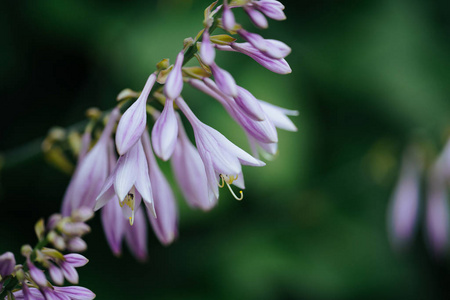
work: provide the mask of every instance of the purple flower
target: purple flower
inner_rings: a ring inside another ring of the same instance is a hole
[[[132,253],[138,260],[142,261],[146,261],[148,256],[147,249],[147,225],[145,219],[145,215],[142,209],[136,211],[135,221],[132,227],[130,224],[125,224],[125,239],[127,243],[128,247]],[[150,212],[153,214],[154,216],[154,212]]]
[[[261,36],[257,34],[248,32],[241,28],[238,32],[244,39],[257,49],[263,54],[271,58],[276,59],[280,59],[284,58],[291,52],[291,48],[282,42],[277,40],[265,39]]]
[[[190,206],[199,208],[206,211],[210,209],[217,204],[217,199],[213,193],[209,193],[207,177],[206,178],[205,167],[197,150],[188,138],[181,121],[177,114],[179,132],[176,146],[171,161],[172,169],[176,180],[181,189],[184,196]]]
[[[106,180],[97,198],[95,210],[99,209],[112,199],[115,193],[118,196],[120,203],[123,208],[124,215],[130,220],[130,224],[133,224],[135,211],[139,205],[142,197],[146,205],[153,211],[153,201],[152,190],[149,177],[147,163],[141,142],[139,141],[124,155],[119,158],[115,168],[111,175]]]
[[[126,223],[121,221],[124,217],[121,209],[116,195],[114,195],[114,199],[110,201],[102,208],[101,215],[102,223],[103,227],[106,237],[108,243],[114,255],[119,256],[121,253],[122,248],[121,246],[124,234],[125,228]],[[116,199],[118,201],[113,201]]]
[[[299,111],[293,110],[289,110],[269,103],[261,100],[258,100],[263,110],[276,127],[285,130],[295,132],[297,131],[297,128],[291,120],[286,116],[297,116]]]
[[[218,175],[222,178],[226,176],[231,179],[226,184],[232,183],[238,174],[242,172],[241,164],[255,166],[264,166],[265,163],[256,159],[232,143],[219,132],[203,123],[195,116],[183,99],[179,97],[176,102],[179,107],[188,119],[193,128],[197,147],[201,158],[205,166],[205,170],[207,175],[210,191],[214,193],[217,199],[219,197],[218,188]]]
[[[250,57],[264,67],[273,72],[280,74],[288,74],[292,72],[291,68],[285,59],[274,59],[267,56],[249,43],[236,43],[234,42],[229,45],[215,45],[216,48],[223,51],[230,51],[239,52],[244,54]]]
[[[108,164],[108,144],[112,131],[119,116],[119,111],[117,107],[111,113],[107,124],[100,138],[97,143],[84,157],[79,163],[64,196],[62,208],[62,212],[64,216],[68,216],[72,211],[83,207],[87,207],[93,209],[97,195],[101,190],[101,188],[110,171]]]
[[[14,269],[16,263],[15,258],[13,253],[9,252],[5,252],[4,254],[0,255],[0,281],[4,278],[12,273]]]
[[[427,197],[425,223],[426,221],[426,228],[427,240],[431,249],[435,255],[439,257],[443,255],[448,248],[448,244],[449,224],[447,190],[442,174],[439,169],[440,169],[439,161],[434,166],[430,173]]]
[[[274,0],[262,0],[258,1],[252,1],[252,5],[257,9],[263,13],[268,17],[272,19],[281,21],[286,19],[286,17],[283,11],[284,7],[285,8],[283,4],[278,1]]]
[[[74,268],[85,266],[89,261],[83,256],[79,254],[68,254],[64,255],[64,259],[54,259],[55,264],[51,264],[49,268],[49,272],[52,279],[57,285],[62,285],[64,281],[64,277],[70,282],[74,284],[78,284],[79,277],[77,272]]]
[[[211,69],[213,75],[217,85],[221,91],[225,94],[229,96],[234,97],[238,96],[238,92],[236,83],[234,79],[229,72],[220,68],[214,63],[210,65]]]
[[[259,11],[255,9],[251,6],[244,6],[244,9],[245,11],[248,15],[253,23],[258,27],[262,29],[264,29],[268,28],[268,22],[264,15]]]
[[[241,108],[236,103],[233,99],[223,94],[211,79],[204,79],[204,83],[198,80],[190,80],[190,84],[219,101],[231,116],[244,130],[247,134],[259,141],[266,143],[276,143],[278,140],[276,129],[269,117],[265,115],[263,110],[263,121],[257,121],[247,116]]]
[[[165,103],[164,108],[161,114],[156,121],[152,130],[152,137],[153,147],[156,154],[162,159],[166,161],[171,157],[174,150],[178,132],[178,124],[176,118],[172,99],[167,98]]]
[[[174,67],[168,76],[166,82],[164,86],[164,94],[165,94],[167,98],[172,99],[172,100],[179,96],[181,92],[183,87],[182,70],[182,66],[184,58],[184,54],[182,50],[177,56],[176,61]]]
[[[123,155],[131,149],[139,140],[146,127],[147,118],[146,115],[146,104],[148,96],[156,80],[156,74],[153,73],[149,76],[145,85],[139,97],[127,110],[120,119],[117,129],[115,138],[117,150],[120,155]]]
[[[228,31],[232,31],[234,28],[236,24],[234,15],[230,8],[225,1],[224,4],[224,9],[222,15],[222,22],[224,29]]]
[[[153,229],[156,235],[162,244],[167,245],[173,242],[173,241],[178,235],[177,225],[178,221],[178,216],[175,198],[169,184],[158,166],[158,164],[153,154],[149,136],[148,133],[144,133],[142,140],[143,145],[148,164],[150,179],[153,184],[154,190],[154,205],[157,217],[157,218],[149,212],[149,218]],[[175,139],[177,135],[175,134]]]
[[[208,33],[208,28],[205,28],[205,30],[203,34],[202,41],[200,49],[200,54],[202,59],[207,65],[211,65],[214,61],[215,57],[215,50],[211,43],[210,38],[209,31]]]
[[[86,300],[93,300],[96,296],[93,292],[88,289],[83,287],[77,286],[58,287],[56,286],[52,288],[50,287],[42,288],[42,291],[36,288],[26,288],[25,290],[25,285],[23,290],[20,290],[13,293],[16,300],[47,300],[51,299]]]
[[[43,271],[35,266],[27,256],[27,264],[29,271],[30,276],[33,281],[39,286],[41,287],[45,287],[47,284],[47,280],[45,275]]]
[[[396,247],[401,248],[406,246],[411,242],[415,229],[417,223],[420,192],[420,181],[421,163],[418,156],[417,149],[411,148],[404,154],[400,176],[395,189],[388,212],[388,228],[392,241]]]
[[[258,99],[257,99],[247,90],[239,86],[238,87],[238,96],[234,98],[237,104],[242,110],[244,112],[250,117],[257,121],[263,121],[265,118],[265,114]]]

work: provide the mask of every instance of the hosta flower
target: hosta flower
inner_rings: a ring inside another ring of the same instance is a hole
[[[116,133],[116,144],[117,150],[120,155],[123,155],[131,149],[139,140],[146,127],[147,118],[146,113],[146,104],[148,96],[156,80],[156,76],[154,73],[149,76],[145,85],[139,97],[124,113],[119,122]]]
[[[178,125],[175,114],[174,107],[174,100],[167,98],[164,107],[163,111],[157,119],[152,130],[152,137],[153,147],[156,154],[162,159],[166,161],[171,157],[174,150],[178,132]]]
[[[275,73],[282,74],[288,74],[292,72],[291,68],[287,62],[284,58],[280,59],[276,59],[269,57],[249,43],[238,43],[234,42],[229,45],[215,45],[216,48],[220,50],[225,51],[239,52],[244,54],[250,57],[267,69]]]
[[[184,196],[188,204],[193,207],[199,208],[206,211],[210,209],[217,204],[217,199],[213,193],[209,193],[207,177],[206,178],[205,167],[196,147],[190,141],[185,131],[179,116],[177,116],[179,130],[177,143],[171,161],[172,169],[176,180],[181,189]]]
[[[285,7],[284,6],[283,4],[278,1],[274,0],[260,0],[258,1],[251,1],[251,5],[263,13],[268,17],[272,19],[280,21],[286,19],[286,17],[283,11]]]
[[[164,88],[164,93],[166,97],[173,100],[179,96],[181,92],[183,87],[182,72],[182,66],[184,58],[184,53],[182,50],[177,56],[176,61],[172,70],[169,74],[165,83]]]
[[[248,32],[241,28],[238,32],[244,39],[257,49],[263,54],[271,58],[276,59],[281,59],[285,57],[291,53],[291,48],[282,42],[277,40],[265,39],[261,36],[257,34]]]
[[[214,62],[215,56],[215,50],[210,41],[210,36],[208,30],[208,28],[205,28],[205,30],[203,34],[202,41],[200,49],[200,54],[203,61],[205,64],[210,65]]]
[[[227,71],[222,69],[219,67],[214,63],[210,65],[212,73],[214,77],[216,83],[219,89],[225,94],[232,97],[236,97],[238,94],[237,86],[235,81],[231,74]]]
[[[236,101],[220,92],[212,80],[204,79],[204,83],[198,80],[190,80],[190,84],[219,101],[224,107],[230,115],[244,130],[250,136],[259,141],[266,143],[276,143],[278,140],[276,129],[269,117],[267,117],[263,111],[263,121],[257,121],[250,117],[237,105]]]
[[[135,221],[132,227],[130,224],[125,224],[124,231],[124,237],[129,249],[134,256],[140,261],[146,261],[148,256],[147,247],[147,237],[148,239],[147,226],[144,212],[143,208],[136,211]],[[154,211],[150,211],[151,214],[154,215]],[[116,220],[119,222],[122,220]]]
[[[160,242],[166,245],[170,244],[177,236],[178,232],[177,228],[178,216],[175,198],[169,184],[158,166],[158,164],[153,154],[149,136],[146,131],[143,135],[142,140],[144,151],[147,159],[149,171],[150,179],[153,185],[153,194],[154,206],[157,218],[151,213],[149,213],[149,218],[153,229]],[[178,132],[178,126],[177,128],[177,134]]]
[[[241,164],[253,166],[264,166],[265,163],[256,159],[232,143],[219,132],[203,123],[194,115],[183,99],[179,97],[176,102],[179,107],[188,119],[193,128],[197,147],[201,158],[204,163],[210,189],[215,195],[217,199],[219,195],[218,191],[219,177],[225,181],[228,185],[234,181],[238,175],[242,171]]]
[[[1,278],[4,278],[12,273],[14,269],[16,263],[15,259],[14,254],[10,252],[3,253],[5,254],[0,255],[0,280],[1,282]]]
[[[269,103],[261,100],[258,100],[263,110],[276,127],[287,131],[296,132],[297,128],[291,120],[286,116],[298,116],[298,111],[286,109]]]
[[[117,107],[110,114],[108,122],[95,146],[82,158],[73,176],[64,196],[62,208],[64,208],[62,212],[64,216],[68,216],[74,210],[84,207],[93,209],[95,204],[95,200],[101,190],[102,186],[110,171],[108,161],[108,145],[112,131],[119,116],[119,111]]]
[[[388,211],[388,225],[392,241],[396,247],[403,247],[410,243],[414,233],[418,217],[419,202],[420,196],[420,182],[421,164],[417,152],[414,148],[410,148],[408,152],[404,155],[399,179],[395,189],[390,207]]]
[[[86,288],[78,286],[74,286],[58,287],[57,286],[51,287],[45,287],[40,290],[36,288],[24,288],[25,289],[14,292],[13,294],[16,300],[46,300],[50,299],[79,300],[93,300],[96,296],[93,292]]]
[[[73,253],[71,254],[64,255],[64,259],[54,259],[55,264],[52,264],[52,268],[49,271],[52,278],[55,283],[62,285],[63,283],[63,276],[70,282],[74,284],[78,284],[79,277],[77,272],[75,268],[82,267],[88,263],[88,259],[79,254]]]
[[[258,10],[253,8],[253,6],[244,6],[244,9],[245,11],[248,15],[253,23],[258,27],[262,29],[266,29],[268,26],[268,22],[264,15],[259,11]]]
[[[147,162],[140,140],[127,152],[119,158],[113,172],[106,180],[97,198],[95,210],[99,209],[112,199],[115,193],[118,196],[120,204],[123,208],[124,215],[130,220],[130,224],[133,224],[135,212],[141,201],[141,196],[145,204],[153,212],[153,202],[152,189],[148,172]]]
[[[439,169],[441,167],[439,164],[435,164],[428,180],[429,183],[427,197],[425,222],[426,224],[426,234],[427,240],[431,249],[436,256],[442,256],[448,248],[449,244],[449,223],[447,189],[443,176]]]
[[[224,8],[222,16],[222,20],[223,28],[228,31],[232,31],[234,28],[236,24],[234,15],[227,3],[227,1],[224,1]]]

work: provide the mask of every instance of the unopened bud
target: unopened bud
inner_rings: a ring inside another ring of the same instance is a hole
[[[89,117],[87,118],[95,120],[99,119],[102,113],[101,110],[95,107],[93,107],[86,110],[86,117]]]
[[[166,58],[164,59],[159,62],[158,62],[156,66],[158,70],[163,70],[168,68],[170,63],[169,64],[169,59]]]
[[[79,237],[75,237],[71,239],[70,239],[67,244],[67,249],[72,252],[82,252],[86,250],[87,249],[87,245],[85,241]]]
[[[74,223],[66,223],[61,227],[61,231],[66,234],[68,235],[75,236],[81,236],[89,232],[90,232],[90,228],[87,224],[80,222],[76,222]]]
[[[45,232],[44,219],[41,218],[35,225],[34,230],[35,228],[36,237],[37,235],[38,240],[42,240],[44,236]]]
[[[0,255],[0,277],[5,277],[9,275],[13,272],[14,268],[16,262],[13,253],[9,252],[3,253],[5,254]]]
[[[73,211],[72,213],[72,217],[74,221],[79,222],[85,222],[92,218],[94,215],[94,211],[91,209],[87,207],[82,207],[78,209]]]
[[[24,281],[26,277],[25,273],[21,267],[20,269],[16,269],[15,271],[15,275],[19,282],[23,282]]]
[[[124,89],[117,95],[116,101],[120,101],[132,98],[138,98],[140,94],[141,93],[132,90],[128,88]]]
[[[185,49],[186,49],[194,44],[194,39],[191,37],[187,37],[189,38],[185,38],[183,42],[184,48]]]
[[[161,84],[165,84],[167,77],[173,68],[174,66],[172,65],[167,68],[163,70],[161,70],[158,74],[156,81]]]
[[[54,231],[51,231],[47,236],[48,239],[57,249],[62,251],[65,250],[66,246],[66,244],[63,238]]]
[[[53,214],[48,218],[47,223],[46,229],[49,231],[54,229],[58,224],[60,222],[62,218],[61,214]]]
[[[23,245],[21,248],[21,253],[24,257],[28,257],[32,252],[32,248],[31,246],[27,244],[28,245]]]

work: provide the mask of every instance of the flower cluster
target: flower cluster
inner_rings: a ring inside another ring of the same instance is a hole
[[[406,150],[403,159],[399,178],[388,211],[388,226],[390,235],[394,246],[400,249],[407,247],[411,242],[414,236],[420,215],[422,188],[422,180],[426,188],[425,194],[426,198],[424,221],[424,230],[427,243],[430,249],[435,256],[439,257],[443,256],[448,249],[449,243],[449,216],[447,195],[450,181],[450,139],[443,151],[433,163],[426,169],[425,156],[420,147],[416,146],[412,146]]]
[[[63,218],[57,214],[50,217],[46,225],[42,219],[35,224],[35,232],[40,242],[33,248],[29,245],[22,246],[21,252],[25,259],[25,264],[17,264],[14,255],[9,251],[0,256],[0,299],[30,299],[94,299],[96,295],[84,287],[76,286],[62,286],[65,280],[73,284],[78,284],[79,278],[76,268],[86,265],[88,261],[84,256],[74,253],[63,255],[59,250],[79,251],[72,249],[80,246],[73,247],[71,241],[80,239],[83,234],[90,230],[84,222],[92,217],[92,213],[86,210],[77,210],[69,217]],[[45,247],[48,243],[53,244],[57,249]],[[49,272],[50,282],[47,278],[45,270]]]
[[[157,70],[149,75],[141,94],[126,90],[119,94],[120,107],[113,109],[106,117],[106,125],[94,146],[89,150],[92,137],[92,125],[84,135],[77,166],[64,198],[62,209],[63,216],[70,215],[73,210],[83,208],[98,210],[102,208],[101,217],[107,240],[114,254],[119,255],[122,250],[122,241],[126,241],[130,249],[138,259],[145,260],[147,256],[147,239],[146,214],[158,239],[165,245],[170,244],[177,236],[178,215],[175,197],[170,185],[158,165],[157,157],[163,161],[170,160],[176,181],[190,206],[208,211],[218,202],[219,188],[226,186],[237,200],[243,199],[243,193],[236,195],[231,185],[244,189],[242,165],[262,167],[266,164],[259,159],[259,153],[270,156],[277,154],[277,128],[293,131],[298,130],[287,116],[298,115],[296,111],[287,110],[258,99],[247,90],[238,85],[230,73],[218,66],[215,60],[216,50],[239,52],[247,55],[269,70],[281,74],[291,73],[291,69],[285,59],[291,50],[287,45],[279,41],[268,39],[246,30],[235,20],[233,10],[243,9],[258,28],[267,28],[268,24],[266,17],[277,20],[285,19],[283,4],[274,0],[230,1],[216,7],[217,1],[205,10],[204,27],[195,38],[187,38],[173,65],[166,58],[157,64]],[[220,103],[246,134],[252,151],[252,156],[230,141],[221,133],[199,120],[181,95],[185,83],[207,94]],[[186,118],[194,133],[195,145],[189,140],[182,118]],[[120,110],[136,94],[138,99],[120,115]],[[195,56],[200,66],[184,67],[185,63]],[[147,113],[154,121],[150,136],[148,126]],[[224,34],[210,35],[217,28],[224,30]],[[142,201],[145,208],[139,209]],[[164,107],[159,111],[160,102]],[[244,40],[237,43],[237,38]]]

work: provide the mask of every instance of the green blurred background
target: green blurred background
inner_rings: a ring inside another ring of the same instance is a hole
[[[283,76],[271,73],[244,55],[229,53],[217,53],[218,64],[231,72],[238,83],[253,92],[256,97],[301,112],[293,120],[299,129],[297,133],[280,132],[279,157],[262,169],[245,168],[246,189],[244,201],[235,201],[226,190],[222,190],[219,205],[209,213],[190,210],[180,196],[180,237],[172,246],[164,247],[149,233],[149,262],[140,264],[125,250],[121,258],[115,258],[109,250],[98,217],[91,221],[93,232],[87,236],[89,265],[79,270],[82,285],[94,291],[99,299],[446,299],[450,296],[448,261],[434,261],[423,241],[421,222],[413,248],[398,254],[391,249],[386,230],[386,208],[397,176],[401,151],[416,136],[429,142],[436,153],[441,149],[449,123],[450,101],[450,1],[391,0],[369,1],[307,0],[301,1],[285,0],[287,21],[270,21],[270,28],[262,33],[265,37],[282,40],[292,47],[292,53],[287,59],[293,70],[292,74]],[[185,37],[194,36],[201,28],[204,9],[210,1],[167,0],[147,1],[24,0],[3,2],[0,12],[1,36],[0,65],[2,108],[0,150],[7,150],[44,136],[53,125],[66,127],[83,119],[87,107],[111,108],[120,89],[127,87],[140,90],[160,58],[174,59]],[[40,216],[47,217],[58,209],[70,177],[46,163],[41,155],[16,167],[3,170],[0,176],[0,252],[11,250],[18,254],[21,244],[34,242],[33,225]],[[248,150],[244,136],[217,103],[186,86],[183,93],[201,120],[221,131],[234,142]],[[237,14],[237,20],[256,32],[244,14]],[[162,164],[170,178],[170,165]]]

